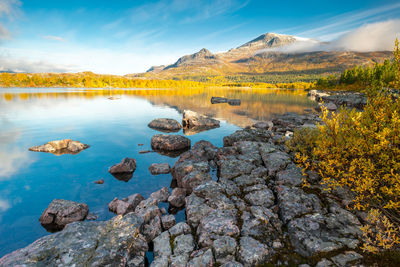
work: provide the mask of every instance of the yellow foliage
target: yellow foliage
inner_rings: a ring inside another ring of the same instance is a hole
[[[316,130],[310,130],[295,133],[294,139],[287,144],[292,150],[298,152],[297,161],[304,171],[309,170],[317,172],[322,177],[322,182],[329,191],[338,187],[346,188],[353,192],[354,198],[350,208],[370,211],[370,219],[376,217],[381,219],[383,230],[375,235],[376,239],[372,241],[367,238],[365,249],[372,252],[382,249],[387,249],[396,244],[399,237],[398,232],[390,230],[390,240],[384,237],[389,229],[398,229],[391,225],[400,223],[400,99],[393,100],[391,96],[382,93],[378,93],[370,98],[363,112],[359,112],[355,110],[340,109],[337,113],[330,113],[325,109],[322,113],[321,118],[323,122]],[[371,211],[377,209],[385,212],[385,216],[377,215]],[[370,237],[369,228],[364,228]],[[373,244],[376,249],[372,249]]]

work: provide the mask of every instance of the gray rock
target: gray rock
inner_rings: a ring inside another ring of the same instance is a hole
[[[144,197],[142,195],[138,194],[134,194],[132,195],[131,195],[126,198],[122,199],[124,201],[130,204],[134,209],[138,206],[140,202],[144,200]]]
[[[109,172],[112,174],[116,174],[133,173],[136,169],[136,160],[131,158],[124,158],[120,163],[116,164],[109,168]]]
[[[108,221],[96,222],[77,222],[67,225],[64,230],[58,233],[40,238],[37,241],[26,247],[9,254],[0,259],[0,266],[91,266],[124,265],[128,262],[144,263],[145,252],[149,249],[144,237],[139,233],[143,223],[143,219],[133,213],[122,216],[117,216]]]
[[[358,263],[363,257],[363,256],[354,251],[347,251],[343,253],[335,256],[330,259],[336,264],[336,265],[340,267],[345,267],[354,264]]]
[[[142,232],[146,239],[148,243],[150,242],[156,237],[160,235],[162,231],[161,220],[159,216],[155,216],[147,225],[146,223],[143,227],[143,231]]]
[[[355,249],[359,243],[360,232],[359,228],[346,218],[338,216],[337,214],[331,213],[325,216],[318,213],[308,214],[302,217],[291,220],[288,225],[288,231],[291,243],[295,250],[297,252],[303,256],[308,257],[322,253],[330,252],[336,250],[346,247]]]
[[[201,219],[208,214],[214,210],[212,208],[205,204],[205,200],[196,196],[197,195],[191,194],[190,196],[186,197],[186,211],[187,223],[193,227],[197,227],[200,222]]]
[[[158,206],[156,205],[144,206],[143,208],[140,204],[136,207],[135,212],[135,213],[143,218],[146,224],[147,223],[149,222],[156,217],[161,217],[161,212]],[[140,202],[143,203],[143,202],[144,201]]]
[[[254,266],[260,263],[262,263],[268,260],[269,254],[270,254],[267,246],[250,237],[241,237],[240,241],[239,258],[239,259],[244,266]]]
[[[128,203],[122,200],[117,199],[119,198],[114,198],[108,205],[109,210],[114,213],[118,215],[124,215],[129,212],[131,212],[135,210],[135,207],[130,207],[132,206]]]
[[[185,150],[189,149],[191,145],[191,140],[183,136],[177,135],[171,135],[157,134],[152,137],[151,142],[151,146],[153,150],[160,151],[178,151]]]
[[[248,141],[263,142],[267,142],[271,138],[271,134],[272,132],[262,129],[242,129],[244,130],[239,130],[230,135],[223,138],[223,143],[224,147],[232,146],[235,143],[239,141]]]
[[[154,163],[150,165],[149,170],[152,175],[165,174],[171,173],[170,172],[170,167],[168,163],[162,163],[160,164]]]
[[[188,254],[192,252],[194,248],[194,243],[193,236],[190,234],[185,234],[187,235],[183,235],[177,236],[174,240],[174,247],[173,251],[174,255]]]
[[[315,267],[332,267],[335,265],[332,262],[324,258],[322,259],[317,263]]]
[[[178,185],[182,184],[182,180],[185,176],[194,171],[206,173],[209,173],[210,169],[210,168],[207,162],[203,161],[198,162],[190,160],[186,161],[178,161],[174,166],[171,171],[173,178],[177,181]]]
[[[215,197],[216,195],[220,195],[224,193],[224,189],[222,185],[215,181],[211,180],[202,183],[193,189],[193,193],[197,196],[206,199],[211,199]]]
[[[179,181],[178,179],[178,186],[183,188],[185,189],[187,193],[191,193],[193,189],[194,188],[206,181],[210,181],[211,177],[209,173],[207,171],[207,173],[200,171],[195,170],[189,173],[185,176]]]
[[[148,125],[148,127],[158,130],[163,131],[170,132],[174,132],[179,131],[182,127],[179,122],[173,119],[163,118],[159,118],[151,121]]]
[[[272,130],[273,124],[273,122],[271,121],[260,121],[253,124],[254,129],[255,128],[264,129],[268,130]]]
[[[192,258],[189,262],[187,266],[188,267],[210,267],[214,266],[215,262],[211,248],[207,250],[202,250],[192,253]]]
[[[197,229],[197,233],[199,237],[199,241],[198,242],[200,247],[207,247],[211,245],[213,241],[219,236],[223,236],[238,237],[240,233],[240,229],[237,225],[237,221],[236,214],[232,211],[220,210],[216,210],[211,212],[202,218],[199,225]]]
[[[166,187],[164,187],[159,190],[155,192],[151,193],[149,198],[151,198],[157,200],[159,202],[167,202],[169,195],[169,189]]]
[[[242,175],[234,179],[234,181],[238,186],[243,188],[259,184],[265,184],[265,180],[261,178],[252,176],[244,175]]]
[[[228,261],[224,263],[220,266],[223,267],[242,267],[244,266],[240,263],[235,261]]]
[[[327,102],[329,103],[319,103],[317,107],[315,107],[315,109],[317,112],[321,112],[323,109],[327,109],[329,111],[335,111],[337,110],[337,106],[333,103],[331,102]]]
[[[288,164],[289,162],[290,164],[290,159],[289,155],[283,152],[279,151],[275,152],[274,152],[266,154],[261,154],[262,158],[265,165],[268,170],[269,176],[274,175],[279,171],[285,169]]]
[[[239,196],[241,193],[241,191],[234,181],[222,178],[219,178],[218,182],[219,184],[223,189],[227,196],[231,197],[234,196]]]
[[[284,223],[288,222],[294,218],[312,212],[321,212],[322,210],[319,198],[313,194],[307,194],[301,189],[296,187],[292,188],[284,186],[280,186],[276,188],[279,208],[281,217]]]
[[[67,224],[78,221],[83,221],[87,216],[89,211],[89,207],[85,204],[61,199],[54,199],[44,211],[39,219],[41,225],[50,231],[58,231],[63,229]]]
[[[164,231],[158,236],[154,239],[153,238],[154,250],[154,257],[156,258],[163,257],[167,257],[167,258],[172,255],[172,251],[170,241],[170,236],[168,231]]]
[[[199,114],[193,111],[188,110],[184,110],[183,115],[182,124],[183,126],[188,128],[195,127],[219,127],[220,123],[219,121]]]
[[[276,183],[282,185],[292,186],[296,186],[301,185],[303,180],[303,176],[300,168],[299,168],[294,164],[289,164],[285,170],[279,171],[276,175]]]
[[[182,222],[178,223],[169,229],[169,234],[170,232],[171,237],[174,237],[185,234],[189,234],[191,231],[191,230],[188,224],[184,223],[185,222]]]
[[[164,257],[153,258],[155,259],[151,262],[150,267],[168,267],[169,265],[169,261],[168,257],[162,256]]]
[[[228,160],[223,160],[218,162],[219,168],[219,176],[222,178],[228,179],[232,179],[244,174],[249,174],[257,167],[247,162],[242,160],[234,159],[226,159]]]
[[[231,237],[227,236],[223,236],[213,241],[212,247],[214,252],[215,257],[217,261],[217,263],[220,259],[224,259],[229,256],[233,256],[233,259],[237,249],[237,244],[235,239]]]
[[[161,221],[163,229],[166,230],[170,229],[172,227],[176,224],[175,216],[173,215],[165,215],[161,217]]]
[[[178,267],[186,267],[187,264],[189,260],[189,255],[187,254],[182,254],[178,255],[173,255],[171,258],[171,266]]]
[[[274,205],[274,197],[273,192],[269,189],[264,189],[262,190],[254,191],[250,193],[249,193],[245,196],[245,200],[253,206],[257,205],[260,206],[270,207]]]
[[[168,199],[168,203],[169,202],[171,206],[176,207],[182,207],[186,204],[185,203],[186,190],[182,188],[174,188],[171,194]]]

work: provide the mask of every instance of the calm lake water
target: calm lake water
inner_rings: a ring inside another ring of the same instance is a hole
[[[164,186],[170,186],[171,174],[152,176],[147,169],[153,163],[168,163],[172,166],[177,159],[155,153],[139,154],[140,150],[151,150],[150,141],[152,135],[160,133],[146,126],[153,119],[163,117],[181,121],[183,109],[189,109],[221,119],[221,128],[197,133],[186,133],[193,143],[205,139],[217,146],[222,146],[222,137],[229,134],[242,127],[250,125],[256,120],[270,119],[273,115],[288,112],[302,113],[315,105],[300,91],[264,90],[224,90],[218,89],[205,91],[185,89],[178,90],[152,89],[109,90],[105,89],[39,89],[27,88],[0,89],[0,257],[14,250],[25,246],[48,233],[40,224],[38,220],[43,211],[53,199],[58,198],[71,200],[89,204],[90,212],[97,215],[99,220],[110,219],[114,214],[108,211],[108,203],[115,197],[122,198],[135,193],[140,193],[145,197]],[[49,141],[68,138],[78,140],[91,146],[77,155],[58,155],[28,151],[29,147],[43,144]],[[108,173],[108,167],[121,161],[125,156],[137,159],[137,168],[132,178],[127,182],[117,180]],[[211,96],[222,96],[241,99],[241,106],[231,106],[227,104],[211,105],[210,100]],[[184,212],[180,211],[177,216],[178,220],[184,220]],[[99,179],[104,179],[104,184],[100,185],[93,182]],[[112,95],[118,100],[108,100]]]

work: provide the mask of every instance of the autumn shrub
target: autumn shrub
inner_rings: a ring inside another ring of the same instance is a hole
[[[375,90],[370,92],[368,103],[363,112],[341,108],[337,113],[330,113],[325,109],[321,115],[322,123],[314,130],[302,130],[295,133],[293,138],[288,144],[289,148],[296,152],[297,161],[304,171],[313,170],[321,176],[321,182],[329,191],[338,187],[346,188],[351,191],[354,198],[349,208],[367,211],[370,219],[369,228],[363,228],[365,235],[365,244],[363,248],[367,251],[375,252],[384,249],[394,248],[399,244],[400,200],[400,99],[393,100],[390,94]]]

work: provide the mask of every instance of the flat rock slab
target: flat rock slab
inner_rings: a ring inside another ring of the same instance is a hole
[[[190,110],[185,110],[183,113],[182,125],[187,128],[196,127],[211,127],[209,128],[215,127],[219,127],[220,123],[218,120],[202,115]]]
[[[89,147],[89,145],[85,144],[82,143],[78,141],[74,141],[70,139],[62,139],[64,140],[60,140],[50,141],[44,145],[36,146],[29,148],[30,151],[51,153],[59,155],[66,154],[76,154],[85,149]]]
[[[180,123],[177,121],[173,119],[163,118],[157,118],[159,119],[155,119],[148,124],[148,127],[161,131],[166,132],[175,132],[179,131],[182,127]]]
[[[150,173],[153,175],[163,174],[167,174],[170,173],[171,170],[169,164],[167,163],[160,163],[162,164],[153,163],[149,168]]]
[[[0,266],[58,266],[62,267],[75,266],[144,266],[145,257],[145,253],[148,249],[147,243],[139,231],[143,224],[143,219],[132,213],[123,216],[117,216],[109,221],[93,222],[77,222],[70,224],[61,232],[43,237],[30,245],[7,255],[0,259]]]
[[[39,220],[43,227],[52,232],[58,231],[63,229],[67,224],[78,221],[83,221],[87,216],[89,211],[89,207],[85,204],[61,199],[54,199],[45,210],[41,215]]]
[[[171,135],[157,134],[152,137],[151,142],[151,146],[153,150],[160,151],[183,151],[189,149],[191,145],[191,143],[190,139],[180,135]]]

